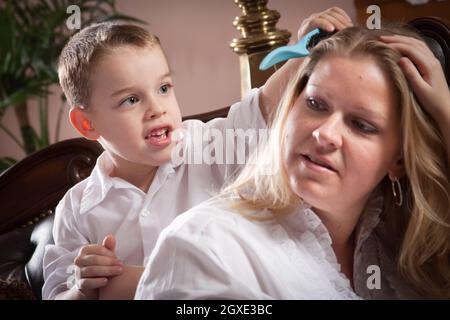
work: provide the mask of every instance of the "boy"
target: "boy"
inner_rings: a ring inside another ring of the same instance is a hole
[[[174,92],[169,66],[157,38],[138,26],[121,24],[103,23],[83,29],[71,39],[61,53],[58,70],[61,85],[71,107],[69,120],[79,133],[88,139],[99,141],[106,151],[99,158],[91,176],[69,190],[57,207],[53,232],[55,244],[47,247],[44,259],[44,274],[43,299],[59,298],[90,299],[98,298],[98,289],[107,285],[109,278],[121,274],[125,265],[137,265],[136,282],[145,258],[150,254],[160,231],[172,221],[177,215],[211,196],[211,191],[218,190],[236,167],[235,165],[203,164],[188,165],[171,163],[171,154],[176,144],[174,133],[183,127],[188,133],[203,128],[214,128],[223,132],[227,129],[240,128],[265,128],[265,122],[259,108],[259,91],[254,91],[241,103],[232,107],[227,119],[216,119],[206,124],[195,120],[182,123],[181,115]],[[75,270],[76,286],[70,287],[74,264],[80,268]]]

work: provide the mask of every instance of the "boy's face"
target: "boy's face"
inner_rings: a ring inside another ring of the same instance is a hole
[[[172,132],[176,129],[181,127],[181,115],[175,94],[168,64],[162,49],[158,46],[153,48],[141,48],[127,47],[119,48],[101,58],[91,73],[90,80],[91,93],[90,102],[86,114],[96,132],[100,136],[98,140],[109,153],[117,163],[158,166],[170,160],[172,150],[176,142],[172,138]]]

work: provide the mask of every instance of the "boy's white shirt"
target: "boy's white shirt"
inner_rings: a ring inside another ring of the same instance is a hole
[[[113,234],[116,238],[115,255],[127,265],[145,265],[145,260],[150,254],[162,229],[169,225],[176,216],[214,195],[242,164],[175,164],[170,162],[160,166],[147,193],[120,178],[108,176],[112,164],[107,154],[103,153],[98,159],[91,176],[79,183],[68,191],[56,208],[53,230],[55,244],[46,246],[44,258],[44,285],[42,291],[42,299],[53,299],[58,293],[67,290],[73,279],[73,262],[81,247],[88,244],[100,244],[106,235]],[[212,120],[205,124],[198,120],[185,121],[182,126],[189,133],[214,127],[225,135],[225,129],[265,129],[266,125],[259,106],[260,89],[254,89],[240,102],[233,105],[227,117]],[[243,154],[239,148],[234,156],[235,160]],[[187,143],[187,149],[193,146]]]

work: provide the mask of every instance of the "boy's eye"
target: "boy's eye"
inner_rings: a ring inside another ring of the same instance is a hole
[[[138,102],[139,102],[139,98],[138,98],[134,96],[130,96],[120,103],[120,106],[129,106],[133,105]]]
[[[163,94],[167,94],[169,92],[171,85],[169,84],[166,84],[162,85],[159,89],[159,93]]]
[[[324,111],[326,110],[326,106],[325,106],[320,102],[317,100],[313,98],[308,98],[306,101],[307,106],[311,109],[313,110],[320,111]]]
[[[370,134],[374,134],[378,132],[377,128],[376,128],[365,121],[356,119],[354,120],[352,120],[352,124],[360,131],[364,133]]]

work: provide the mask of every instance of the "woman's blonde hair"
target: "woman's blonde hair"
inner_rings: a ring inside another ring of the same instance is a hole
[[[290,187],[289,180],[282,161],[286,119],[296,99],[305,87],[317,63],[326,56],[335,55],[351,58],[363,57],[372,59],[388,76],[397,92],[401,125],[403,160],[406,174],[401,180],[404,197],[403,207],[396,207],[389,178],[385,177],[378,187],[382,190],[384,201],[383,219],[387,230],[385,239],[388,247],[395,253],[399,270],[405,279],[423,296],[433,298],[450,298],[450,193],[449,170],[443,138],[434,121],[419,105],[398,63],[401,55],[378,39],[379,35],[398,34],[420,38],[415,33],[404,28],[392,27],[375,30],[369,30],[358,27],[352,27],[339,32],[327,39],[321,41],[312,51],[290,83],[281,102],[272,126],[272,132],[267,143],[261,146],[234,182],[224,188],[223,193],[232,195],[234,200],[230,206],[241,211],[269,209],[275,215],[282,214],[297,206],[301,201]]]

